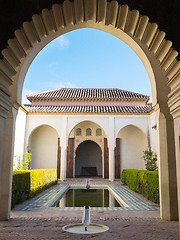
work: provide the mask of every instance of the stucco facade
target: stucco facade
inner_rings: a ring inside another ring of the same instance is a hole
[[[40,95],[31,97],[36,97],[36,103],[32,102],[31,105],[24,107],[27,111],[24,121],[26,128],[24,133],[24,128],[17,129],[16,136],[20,130],[25,136],[25,140],[23,144],[24,150],[32,153],[32,161],[30,165],[31,168],[57,168],[58,137],[60,140],[60,146],[66,152],[61,151],[60,168],[60,173],[59,177],[64,181],[68,172],[68,158],[67,153],[72,155],[72,163],[71,168],[73,168],[71,177],[81,176],[82,168],[87,167],[96,167],[98,176],[107,177],[105,173],[105,168],[108,168],[108,177],[111,181],[115,179],[115,147],[119,148],[120,153],[118,166],[120,174],[124,168],[144,169],[144,161],[142,157],[144,150],[151,149],[158,155],[158,141],[156,123],[156,117],[150,104],[147,105],[148,97],[141,102],[137,100],[141,95],[131,99],[128,91],[123,91],[128,95],[123,100],[119,100],[118,103],[110,98],[105,97],[106,101],[102,101],[103,106],[125,106],[125,101],[128,107],[131,102],[134,107],[136,102],[138,106],[145,106],[149,107],[149,111],[140,113],[127,109],[123,112],[107,112],[99,112],[95,113],[94,111],[84,112],[75,110],[75,113],[61,112],[53,112],[52,107],[51,112],[47,112],[47,108],[44,107],[64,106],[64,101],[59,100],[50,101],[47,100],[45,105],[42,98],[41,102],[38,98],[43,97]],[[84,142],[89,142],[96,144],[100,148],[101,153],[99,159],[96,156],[94,148],[91,149],[92,157],[88,157],[88,153],[83,161],[81,155],[85,154],[84,150],[79,151],[81,143],[84,143],[84,148],[88,147]],[[105,144],[104,139],[107,139],[108,162],[108,166],[105,166]],[[21,109],[17,117],[16,124],[18,128],[19,121],[23,121],[21,115]],[[69,138],[73,143],[71,153],[68,153]],[[101,106],[101,103],[95,97],[93,106]],[[18,151],[18,145],[23,143],[15,141],[15,152]],[[79,102],[75,101],[73,105],[75,107],[79,106]],[[116,146],[116,139],[119,138],[119,145]],[[91,100],[80,100],[86,103]],[[66,106],[69,100],[68,96],[66,100]]]

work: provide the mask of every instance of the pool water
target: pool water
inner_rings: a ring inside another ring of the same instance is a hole
[[[86,208],[91,207],[121,207],[120,205],[109,191],[110,190],[104,189],[69,189],[60,200],[59,199],[55,206],[58,207],[82,207],[86,206]]]

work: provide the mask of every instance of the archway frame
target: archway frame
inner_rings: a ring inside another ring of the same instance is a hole
[[[69,0],[65,0],[62,5],[54,4],[51,10],[43,9],[41,14],[32,16],[32,22],[23,22],[23,28],[15,31],[15,38],[8,40],[8,47],[1,52],[4,58],[0,60],[0,79],[1,83],[0,88],[1,112],[1,139],[5,138],[6,140],[1,147],[1,164],[8,159],[7,166],[3,165],[7,176],[2,175],[0,182],[4,188],[3,181],[9,184],[7,188],[9,193],[0,193],[8,196],[7,207],[1,207],[2,218],[9,218],[10,201],[12,168],[12,146],[8,147],[6,143],[10,137],[13,146],[14,122],[17,113],[16,110],[21,103],[22,88],[25,76],[30,65],[33,60],[42,48],[55,38],[65,33],[76,29],[88,27],[98,29],[109,33],[117,37],[123,41],[134,50],[144,64],[150,79],[152,91],[152,99],[159,121],[158,126],[159,132],[161,165],[166,167],[161,169],[160,173],[161,217],[168,220],[177,219],[177,204],[172,204],[172,200],[177,198],[176,187],[177,189],[176,171],[175,152],[174,133],[171,132],[174,128],[174,123],[171,117],[177,118],[180,114],[180,105],[179,101],[180,97],[180,62],[176,58],[178,54],[172,47],[172,42],[164,39],[165,33],[159,30],[156,23],[150,23],[148,16],[141,16],[137,10],[130,11],[127,5],[119,5],[117,1],[97,0],[75,0],[71,2]],[[166,151],[162,151],[162,145],[165,145]],[[178,174],[180,170],[177,170]]]
[[[57,134],[59,139],[60,137],[59,132],[57,130],[54,126],[52,126],[49,124],[43,123],[45,124],[41,124],[33,127],[26,137],[27,139],[27,146],[29,143],[29,141],[32,135],[39,127],[46,126],[51,127]]]
[[[95,120],[89,119],[91,118],[87,119],[87,118],[84,120],[80,119],[76,122],[71,125],[70,128],[69,130],[68,128],[68,137],[70,135],[73,130],[74,129],[79,125],[82,123],[87,122],[93,123],[93,124],[97,125],[97,127],[101,128],[103,131],[106,137],[108,136],[107,129],[104,129],[104,127],[102,127],[100,123],[98,123],[97,119]]]
[[[102,170],[101,168],[102,174],[103,177],[103,170],[104,172],[103,165],[104,167],[103,154],[104,156],[103,150],[101,146],[99,144],[95,139],[89,139],[91,138],[87,139],[83,141],[82,141],[76,146],[75,150],[74,165],[75,167],[76,165],[76,163],[77,151],[81,144],[82,144],[89,141],[90,142],[91,142],[97,145],[101,152],[101,162],[102,160],[101,165]],[[76,170],[76,167],[75,168]]]
[[[100,148],[102,152],[102,164],[103,162],[102,169],[102,175],[104,178],[104,167],[105,169],[104,162],[104,138],[108,139],[108,129],[104,129],[100,123],[98,123],[98,120],[87,119],[87,117],[86,116],[85,120],[79,120],[78,118],[78,122],[71,124],[68,130],[68,140],[73,130],[77,128],[81,128],[82,133],[83,127],[84,129],[85,130],[90,127],[91,129],[95,127],[96,128],[94,129],[99,128],[103,131],[104,135],[100,136],[96,136],[96,134],[92,134],[91,136],[84,135],[78,136],[75,135],[74,138],[74,144],[73,149],[74,147],[73,154],[73,173],[73,177],[75,177],[75,163],[76,151],[79,145],[84,142],[87,141],[91,141],[96,143]],[[87,125],[88,126],[84,127],[80,125],[83,124],[86,123]],[[75,138],[76,139],[77,137],[78,141],[76,142]],[[102,143],[102,139],[103,137],[103,141]],[[101,145],[100,143],[99,141],[101,141]],[[94,130],[93,131],[94,133]],[[109,166],[108,167],[109,169]]]
[[[26,150],[31,152],[32,154],[32,137],[34,133],[42,127],[46,127],[52,129],[53,131],[57,136],[57,147],[56,147],[57,149],[56,154],[57,158],[55,163],[57,164],[57,168],[60,164],[60,161],[58,165],[58,150],[60,137],[58,132],[55,128],[50,125],[46,124],[42,124],[40,125],[39,125],[33,128],[27,137],[27,142],[25,148],[26,146]],[[47,157],[45,154],[45,158]],[[57,169],[57,173],[59,170]],[[33,153],[32,156],[33,158]],[[31,167],[31,162],[30,165]],[[43,155],[43,152],[42,153]]]
[[[96,143],[100,148],[103,154],[103,151],[102,146],[100,146],[99,142],[95,139],[94,138],[92,139],[89,137],[85,138],[87,139],[81,140],[76,146],[75,151],[75,153],[80,144],[86,141],[91,141]]]
[[[120,136],[123,131],[128,129],[129,127],[133,127],[133,128],[138,130],[138,132],[139,132],[143,135],[142,138],[146,146],[146,148],[142,149],[141,154],[141,155],[138,159],[138,160],[142,160],[143,161],[142,157],[143,153],[143,151],[148,149],[149,148],[148,144],[149,144],[148,140],[148,136],[147,133],[145,133],[143,129],[136,125],[132,124],[128,124],[128,125],[122,127],[118,132],[116,136],[116,138],[121,139],[121,137]],[[122,172],[122,163],[124,160],[122,156],[122,160],[120,157],[120,166]],[[130,148],[132,148],[128,146],[128,150],[134,154],[132,155],[135,155],[135,152],[131,151]],[[135,135],[136,137],[136,141],[133,142],[133,144],[136,143],[136,145],[138,141],[137,139],[137,135]],[[121,142],[119,142],[119,147],[121,148],[120,153],[120,155],[122,150],[121,146]],[[142,167],[138,169],[145,169],[144,167],[146,166],[140,166]],[[134,161],[134,156],[133,157],[131,160],[131,162]],[[142,142],[141,144],[137,144],[140,145],[140,149],[142,146]],[[133,167],[136,168],[138,167]],[[139,150],[138,151],[139,153]],[[127,159],[126,160],[127,162]]]

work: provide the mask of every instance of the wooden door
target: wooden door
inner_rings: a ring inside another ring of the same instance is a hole
[[[67,160],[66,173],[66,177],[69,178],[73,178],[73,167],[74,163],[73,165],[74,157],[74,138],[69,138],[68,140],[67,155]]]
[[[120,178],[120,138],[116,138],[116,142],[115,153],[115,178]]]
[[[107,138],[104,138],[104,178],[109,178],[109,151],[107,142]]]
[[[58,138],[58,142],[57,157],[57,179],[61,178],[60,177],[60,171],[61,157],[61,151],[60,142],[60,138]]]

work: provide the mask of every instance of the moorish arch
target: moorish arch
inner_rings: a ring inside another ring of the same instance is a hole
[[[31,169],[56,169],[57,167],[57,162],[58,142],[59,136],[56,130],[52,127],[48,125],[40,125],[33,130],[29,136],[28,141],[28,150],[32,155],[32,157],[30,165]]]
[[[119,140],[119,144],[120,160],[120,172],[122,173],[123,168],[124,169],[138,169],[140,170],[145,169],[145,165],[144,161],[142,157],[143,155],[143,151],[148,150],[149,146],[148,145],[148,138],[146,134],[138,127],[134,125],[127,125],[119,130],[119,131],[116,138]]]
[[[102,177],[103,171],[102,166],[103,168],[102,157],[102,150],[100,146],[94,141],[90,140],[86,140],[86,141],[81,142],[77,147],[75,151],[75,176],[78,177],[90,177],[95,176]]]
[[[108,146],[108,142],[106,133],[102,127],[94,121],[84,120],[75,125],[71,130],[68,137],[67,155],[66,170],[66,177],[69,178],[80,176],[85,174],[82,174],[86,167],[86,172],[91,172],[94,168],[97,174],[93,173],[91,175],[97,176],[101,176],[104,178],[108,178],[109,174],[109,160],[108,151],[109,153]],[[96,135],[97,129],[100,129],[102,134],[98,136]],[[87,162],[83,160],[86,153],[88,153]],[[91,129],[91,135],[87,134],[87,130]],[[90,156],[90,153],[92,153],[93,157]],[[82,134],[76,134],[80,132]],[[96,159],[98,162],[96,165]],[[96,158],[96,153],[98,157]],[[86,151],[83,150],[86,149]]]
[[[0,207],[1,219],[9,218],[10,210],[11,183],[12,175],[12,148],[14,136],[14,124],[18,107],[21,102],[22,89],[25,76],[32,61],[44,46],[57,37],[63,34],[76,29],[89,27],[101,30],[111,34],[122,40],[135,51],[143,63],[146,69],[150,79],[152,91],[152,100],[158,119],[159,143],[160,147],[159,151],[160,163],[160,186],[161,218],[170,220],[178,218],[177,203],[177,187],[174,134],[174,123],[172,115],[175,119],[180,116],[180,105],[179,101],[180,97],[179,85],[180,81],[180,63],[176,58],[178,54],[172,47],[172,42],[165,39],[165,33],[159,30],[157,23],[150,23],[148,16],[143,16],[136,10],[130,11],[127,5],[120,5],[117,1],[95,0],[76,0],[72,1],[66,0],[61,4],[54,4],[50,10],[44,8],[41,14],[32,16],[32,21],[22,23],[22,28],[16,30],[14,38],[8,40],[8,47],[2,51],[3,59],[0,60],[1,106],[0,138],[1,146],[0,144],[1,174],[0,184],[1,186]],[[178,180],[180,177],[179,162],[176,157],[178,169],[177,168]],[[176,140],[176,148],[177,156],[179,155],[178,144]],[[180,120],[175,120],[176,129]],[[180,187],[178,184],[179,200],[180,198]]]

